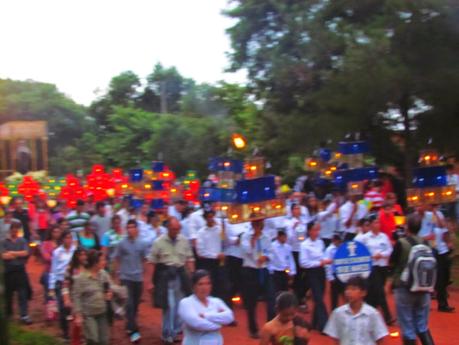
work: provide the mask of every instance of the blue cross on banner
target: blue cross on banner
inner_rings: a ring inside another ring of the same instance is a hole
[[[366,246],[359,242],[355,241],[349,241],[342,244],[337,250],[334,256],[332,267],[333,272],[341,282],[345,283],[353,276],[359,275],[364,278],[368,278],[371,272],[372,266],[372,260],[371,255]]]

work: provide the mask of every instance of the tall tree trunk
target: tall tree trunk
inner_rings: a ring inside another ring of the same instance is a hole
[[[405,184],[407,188],[411,182],[412,167],[413,151],[411,135],[411,120],[409,116],[410,102],[410,97],[408,93],[404,93],[400,100],[400,111],[403,119],[403,123],[404,127],[403,133],[405,145],[404,152],[404,168]]]

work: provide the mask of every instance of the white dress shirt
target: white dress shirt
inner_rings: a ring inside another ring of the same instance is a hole
[[[196,241],[196,250],[199,257],[210,259],[216,259],[219,254],[223,252],[222,233],[221,225],[217,224],[211,227],[206,226],[200,229],[197,234]]]
[[[274,240],[277,236],[278,231],[279,229],[283,229],[285,230],[287,226],[287,218],[284,216],[278,216],[280,217],[267,218],[264,222],[264,227],[263,232],[272,240]]]
[[[181,213],[176,209],[175,205],[170,205],[168,208],[168,215],[171,217],[173,217],[180,221],[182,218],[183,217]]]
[[[448,253],[449,249],[447,244],[444,239],[444,234],[448,233],[448,229],[439,227],[435,227],[434,229],[435,239],[435,247],[438,252],[438,254],[442,255]]]
[[[318,213],[317,219],[320,225],[320,237],[323,239],[332,239],[334,232],[338,230],[337,226],[338,220],[336,215],[337,205],[336,203],[332,202],[327,207],[325,210]]]
[[[69,249],[66,249],[61,245],[53,251],[51,262],[51,265],[49,277],[48,287],[50,290],[54,290],[57,281],[64,281],[66,271],[76,249],[76,247],[72,245]]]
[[[306,239],[307,235],[307,223],[304,223],[300,216],[300,218],[292,218],[288,221],[287,226],[287,232],[288,242],[291,246],[293,252],[299,252],[301,243]]]
[[[351,223],[348,227],[345,224],[351,217],[354,208],[354,204],[349,200],[341,206],[339,210],[339,216],[341,228],[341,231],[345,233],[349,233],[353,234],[356,233],[357,229],[356,227],[359,219],[365,218],[366,212],[361,208],[367,208],[365,206],[357,203],[357,209],[352,218]]]
[[[226,256],[232,256],[241,259],[243,258],[242,250],[240,244],[240,240],[243,233],[249,231],[250,227],[250,223],[230,224],[226,221],[225,222],[226,245],[224,251]]]
[[[375,260],[374,258],[371,263],[375,266],[385,267],[388,266],[388,261],[393,250],[392,245],[389,239],[385,233],[379,232],[378,234],[374,234],[371,230],[362,236],[361,242],[369,249],[371,255],[373,256],[377,254],[381,254],[382,258]]]
[[[296,267],[291,248],[289,244],[285,243],[281,243],[277,240],[272,243],[272,256],[270,262],[269,260],[268,268],[270,272],[277,271],[284,271],[288,273],[288,275],[292,276],[296,275]]]
[[[197,234],[200,229],[206,226],[206,222],[203,216],[204,212],[203,209],[199,209],[191,214],[189,217],[190,218],[188,224],[188,236],[189,234],[188,240],[192,240],[196,239]]]
[[[311,238],[307,238],[306,240],[301,243],[299,255],[299,263],[302,268],[312,268],[321,267],[321,262],[324,258],[324,254],[325,248],[324,243],[319,237],[315,240],[311,240]]]
[[[219,331],[223,325],[227,325],[234,321],[234,317],[233,313],[226,305],[223,301],[218,298],[212,297],[207,297],[207,305],[206,307],[194,294],[179,301],[178,314],[184,325],[184,334],[183,345],[223,345],[223,339]]]
[[[339,307],[333,311],[325,327],[324,332],[331,337],[338,340],[340,345],[376,345],[376,341],[388,335],[388,330],[379,312],[374,308],[365,303],[363,303],[361,310],[356,314],[354,315],[348,303]]]
[[[253,248],[251,244],[251,240],[254,234],[253,228],[251,228],[241,236],[241,246],[243,257],[243,267],[258,268],[267,268],[267,264],[266,262],[259,266],[257,260],[262,256],[268,257],[268,261],[271,259],[272,255],[271,240],[267,236],[262,233],[255,243]]]

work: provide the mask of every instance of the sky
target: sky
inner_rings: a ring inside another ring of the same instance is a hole
[[[224,30],[233,24],[232,20],[223,16],[221,12],[227,5],[227,0],[16,0],[0,2],[0,79],[8,78],[16,80],[32,80],[56,84],[59,90],[79,103],[87,105],[106,89],[111,78],[124,71],[131,70],[144,79],[159,61],[166,67],[175,66],[183,76],[192,78],[199,82],[215,82],[220,80],[243,83],[246,79],[244,72],[223,73],[229,62],[226,53],[230,51],[230,41]]]

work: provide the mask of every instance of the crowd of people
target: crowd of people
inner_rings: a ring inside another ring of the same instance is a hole
[[[454,312],[448,301],[454,230],[447,226],[454,216],[445,217],[437,205],[423,205],[407,212],[405,226],[396,221],[404,212],[393,192],[377,181],[372,181],[363,195],[350,195],[334,192],[319,198],[313,193],[279,191],[278,197],[286,199],[286,215],[231,225],[214,204],[203,204],[196,209],[183,200],[175,201],[163,210],[152,210],[147,203],[137,209],[130,206],[128,198],[112,199],[96,203],[79,200],[73,210],[60,203],[51,210],[39,197],[25,207],[22,198],[15,198],[4,210],[0,225],[1,255],[3,259],[7,316],[13,316],[13,296],[17,293],[20,319],[25,325],[33,323],[28,313],[28,302],[32,294],[32,285],[27,273],[27,261],[33,251],[41,259],[43,271],[40,280],[44,293],[45,317],[50,321],[57,316],[63,337],[75,344],[104,345],[109,343],[111,326],[116,319],[125,319],[125,329],[131,342],[136,343],[141,339],[138,311],[144,289],[152,292],[153,305],[162,310],[162,339],[165,345],[181,342],[186,345],[224,344],[220,330],[224,325],[238,327],[233,312],[235,297],[241,297],[246,311],[249,337],[260,340],[261,345],[306,344],[312,330],[331,336],[339,344],[380,344],[388,333],[386,325],[400,324],[404,344],[415,344],[418,337],[423,345],[434,344],[427,324],[432,296],[436,298],[439,312]],[[340,244],[351,240],[359,241],[367,247],[372,257],[372,270],[368,279],[353,276],[345,285],[332,271],[333,258]],[[411,292],[402,277],[410,258],[410,250],[418,244],[429,245],[436,260],[436,292]],[[388,280],[391,272],[397,317],[387,302]],[[259,302],[266,303],[266,323],[260,330],[256,310]],[[303,319],[312,307],[308,323]]]

